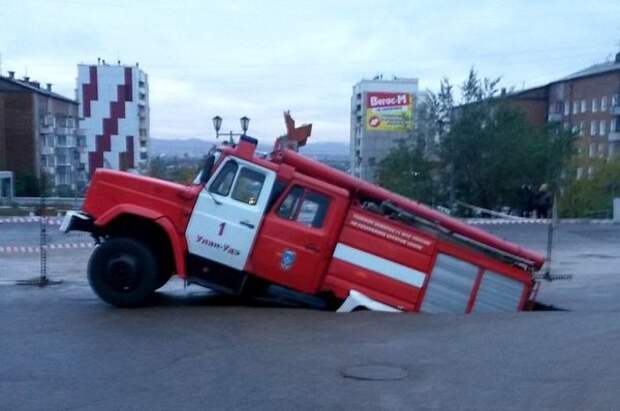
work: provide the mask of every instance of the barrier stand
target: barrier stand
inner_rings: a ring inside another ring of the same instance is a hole
[[[39,211],[40,217],[39,221],[40,225],[40,271],[39,276],[28,280],[20,280],[16,281],[16,285],[24,285],[44,287],[50,285],[62,284],[62,280],[50,280],[47,274],[47,250],[48,246],[47,237],[47,209],[45,197],[46,185],[46,180],[42,171],[40,179],[40,196]]]

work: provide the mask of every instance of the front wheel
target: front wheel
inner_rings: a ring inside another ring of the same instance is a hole
[[[113,238],[104,242],[94,250],[88,264],[88,277],[91,288],[101,299],[112,305],[123,307],[135,307],[145,304],[152,295],[158,284],[159,279],[156,260],[151,250],[141,242],[128,238]]]

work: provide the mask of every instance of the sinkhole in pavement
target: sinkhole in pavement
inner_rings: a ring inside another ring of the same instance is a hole
[[[381,364],[374,364],[372,365],[361,365],[349,366],[342,369],[341,373],[344,378],[369,381],[383,381],[402,380],[408,376],[408,372],[405,367]]]

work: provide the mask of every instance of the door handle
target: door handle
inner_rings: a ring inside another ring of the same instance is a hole
[[[245,220],[243,221],[241,221],[240,224],[245,226],[251,229],[254,229],[255,227],[255,225],[250,223],[249,221]]]
[[[310,244],[305,244],[304,247],[305,248],[311,251],[318,252],[320,252],[320,246],[316,244],[312,243],[308,243]]]

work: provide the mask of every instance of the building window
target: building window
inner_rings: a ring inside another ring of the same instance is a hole
[[[592,178],[594,170],[592,166],[589,166],[588,169],[588,178]]]
[[[585,131],[585,123],[584,121],[580,121],[579,126],[579,135],[582,136],[584,135]]]
[[[604,157],[605,155],[605,144],[602,144],[602,143],[598,145],[598,153],[599,157]]]
[[[578,101],[574,101],[573,104],[573,114],[577,114],[578,112]]]
[[[578,167],[576,171],[576,179],[580,180],[583,176],[583,169],[582,167]]]
[[[566,132],[569,128],[569,124],[568,122],[564,122],[563,124],[563,128]]]
[[[596,121],[592,121],[590,125],[590,135],[595,136],[597,133],[597,123]]]
[[[607,105],[608,101],[607,96],[603,96],[601,99],[601,106],[600,108],[602,112],[607,111]]]
[[[590,143],[589,150],[589,156],[590,158],[594,158],[596,154],[597,150],[597,144],[595,143]]]
[[[616,119],[615,117],[611,119],[610,124],[610,132],[614,132],[618,131],[617,128],[617,117]]]
[[[582,99],[581,102],[581,113],[585,113],[587,110],[587,103],[585,99]]]
[[[565,101],[564,104],[564,115],[567,116],[570,114],[570,103],[569,101]]]
[[[599,135],[604,136],[606,133],[606,120],[600,120],[599,129]]]
[[[620,95],[617,94],[613,95],[611,101],[611,107],[618,106],[618,102],[619,96]]]
[[[598,102],[597,98],[593,98],[592,101],[592,112],[597,112],[598,110]]]

